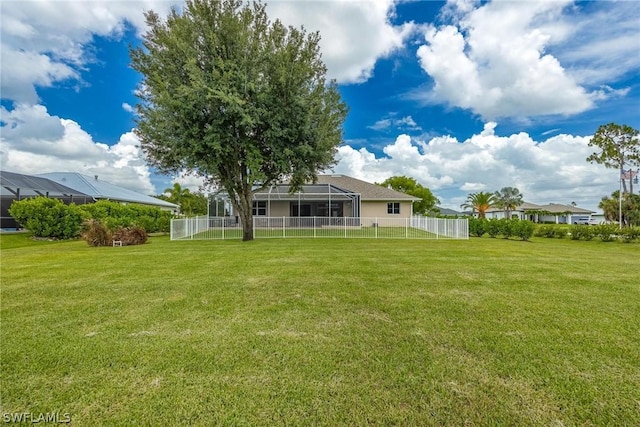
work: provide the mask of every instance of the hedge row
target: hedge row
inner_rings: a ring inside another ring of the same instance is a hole
[[[524,241],[528,240],[532,237],[535,227],[534,223],[528,220],[510,219],[495,219],[475,218],[469,218],[469,232],[472,236],[481,237],[486,234],[493,238],[501,236],[507,239],[513,237],[517,237]]]
[[[557,238],[562,239],[569,238],[573,240],[584,240],[589,241],[597,238],[604,242],[620,240],[629,243],[640,239],[640,227],[635,227],[619,229],[618,225],[614,224],[601,224],[593,226],[585,225],[574,225],[570,226],[558,224],[552,225],[540,225],[534,235],[538,237]]]
[[[77,205],[73,204],[67,205],[57,199],[52,199],[44,197],[38,197],[13,202],[9,210],[10,215],[22,226],[32,232],[37,237],[63,239],[76,238],[81,234],[84,222],[88,220],[95,220],[102,224],[111,232],[121,229],[136,227],[142,229],[147,233],[168,232],[172,216],[171,212],[163,211],[158,208],[133,204],[124,205],[119,203],[108,201],[99,201],[93,204]]]

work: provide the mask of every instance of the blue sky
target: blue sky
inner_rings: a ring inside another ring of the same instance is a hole
[[[323,58],[350,109],[334,171],[377,183],[392,175],[410,175],[432,190],[446,207],[457,209],[471,191],[495,191],[505,186],[518,186],[527,201],[535,203],[570,203],[596,210],[599,199],[618,188],[618,173],[584,161],[593,150],[586,145],[599,125],[614,122],[640,128],[640,13],[635,2],[507,1],[480,2],[461,0],[447,2],[415,1],[279,1],[267,2],[270,17],[321,32]],[[31,174],[59,171],[72,171],[92,175],[143,193],[160,193],[175,180],[196,190],[199,178],[160,176],[148,167],[132,133],[135,123],[131,108],[137,101],[134,92],[140,78],[129,66],[128,45],[138,45],[144,29],[143,11],[153,9],[163,15],[177,1],[27,1],[0,1],[2,28],[1,75],[2,169]]]

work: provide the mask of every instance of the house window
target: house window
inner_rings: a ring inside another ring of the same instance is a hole
[[[387,205],[387,210],[388,214],[400,214],[400,203],[398,202],[389,202]]]
[[[256,216],[266,216],[267,214],[267,202],[265,201],[253,201],[253,215]]]

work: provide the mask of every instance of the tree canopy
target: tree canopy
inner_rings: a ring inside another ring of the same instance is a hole
[[[611,221],[619,221],[621,214],[622,218],[621,226],[636,226],[640,225],[640,195],[628,193],[623,194],[621,200],[619,190],[615,190],[610,196],[604,196],[598,206],[603,212],[606,220]]]
[[[193,193],[188,189],[183,187],[178,183],[174,183],[173,186],[164,190],[164,194],[156,197],[176,204],[180,206],[180,211],[184,216],[203,215],[207,213],[207,200],[206,196],[200,193]]]
[[[497,202],[496,198],[495,193],[483,192],[478,192],[476,193],[472,193],[468,195],[466,200],[462,205],[461,203],[461,208],[470,209],[478,213],[479,218],[486,218],[486,213],[491,207],[495,206]]]
[[[419,183],[413,178],[404,176],[394,176],[387,179],[380,184],[381,186],[388,187],[400,192],[420,198],[421,200],[413,203],[413,214],[425,214],[439,212],[436,205],[440,202],[438,198],[434,196],[430,190]]]
[[[244,241],[252,239],[252,205],[254,192],[280,181],[288,181],[295,192],[303,183],[316,180],[318,172],[334,164],[334,154],[342,139],[342,127],[347,111],[334,82],[326,81],[326,68],[321,59],[318,33],[307,33],[303,28],[285,27],[279,20],[269,22],[263,2],[246,3],[240,0],[188,0],[180,13],[174,8],[164,20],[154,11],[144,14],[149,28],[143,38],[143,47],[131,49],[132,67],[144,76],[139,91],[137,133],[150,164],[163,173],[193,172],[224,188],[242,221]]]
[[[628,173],[625,175],[627,165],[630,167],[636,167],[640,166],[640,132],[637,130],[627,125],[620,125],[613,123],[600,126],[588,144],[591,147],[596,147],[600,149],[599,151],[591,154],[586,160],[601,164],[608,168],[615,168],[619,169],[624,193],[628,192],[625,178],[629,180],[629,191],[632,192],[633,180],[633,174]]]
[[[503,187],[500,191],[496,191],[494,195],[494,200],[495,206],[499,207],[504,209],[505,214],[505,218],[510,218],[510,212],[514,210],[523,203],[523,196],[517,188],[513,187]]]

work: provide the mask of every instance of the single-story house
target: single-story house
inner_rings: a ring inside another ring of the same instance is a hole
[[[110,200],[125,203],[134,203],[157,207],[166,210],[178,210],[178,206],[172,203],[117,186],[101,180],[76,173],[54,173],[42,174],[34,176],[4,171],[0,171],[0,193],[1,197],[0,228],[16,228],[18,225],[8,212],[9,208],[14,201],[41,196],[58,199],[67,204],[73,203],[78,204],[92,203],[99,200]]]
[[[326,217],[393,218],[412,218],[412,203],[421,199],[391,189],[344,175],[319,175],[316,184],[304,184],[299,192],[290,193],[288,183],[275,185],[254,194],[253,213],[255,217]]]
[[[575,206],[551,203],[544,205],[539,205],[527,202],[523,202],[522,204],[510,212],[511,218],[526,219],[535,222],[545,223],[572,224],[577,223],[577,219],[584,219],[591,220],[592,216],[595,212]],[[498,208],[491,208],[486,213],[486,218],[504,218],[505,213],[504,209]]]

